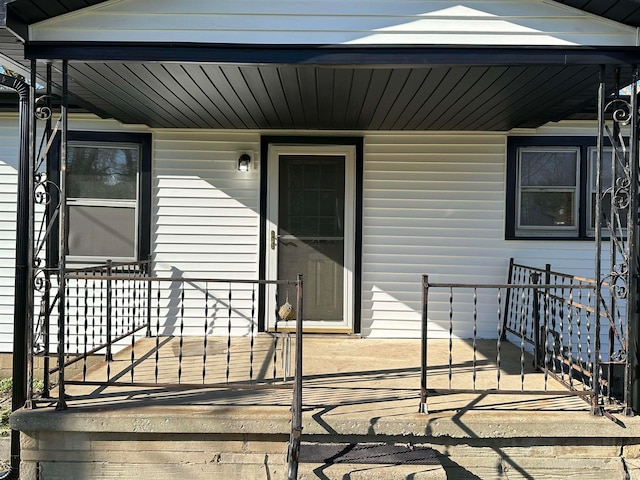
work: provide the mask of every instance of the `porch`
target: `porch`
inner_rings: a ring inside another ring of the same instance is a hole
[[[428,414],[419,414],[421,341],[304,335],[303,440],[298,478],[402,478],[413,473],[416,478],[578,478],[622,478],[635,470],[634,460],[640,447],[640,419],[614,414],[614,420],[591,415],[589,404],[574,395],[551,395],[544,393],[544,374],[527,369],[524,387],[539,394],[452,394],[430,397]],[[291,390],[282,389],[246,389],[150,388],[84,385],[67,385],[67,411],[55,411],[56,401],[38,401],[38,408],[15,412],[11,426],[23,432],[22,448],[23,478],[67,478],[151,478],[155,475],[177,474],[191,478],[284,478],[287,446],[291,429]],[[501,346],[502,369],[495,363],[495,340],[477,340],[475,353],[470,341],[454,340],[453,386],[470,387],[473,363],[477,363],[476,388],[491,388],[500,369],[502,389],[521,390],[521,349],[509,343]],[[135,382],[153,382],[158,352],[163,372],[178,371],[179,338],[165,338],[157,351],[155,339],[142,338],[136,342]],[[449,387],[449,339],[428,341],[430,353],[429,380],[432,388]],[[86,383],[105,381],[109,366],[111,378],[131,378],[131,348],[115,353],[114,359],[87,370]],[[341,464],[338,453],[348,451],[355,444],[395,447],[395,459],[385,464],[370,458]],[[254,345],[256,368],[270,376],[274,363],[273,337],[258,335]],[[183,383],[201,380],[203,359],[200,354],[182,356]],[[226,339],[210,339],[208,361],[224,365],[228,347]],[[233,338],[232,355],[250,349],[250,339]],[[549,379],[548,390],[562,390],[561,384]],[[410,453],[414,456],[403,465],[392,465]],[[320,457],[333,447],[333,459]],[[527,353],[526,364],[531,365],[532,358]]]

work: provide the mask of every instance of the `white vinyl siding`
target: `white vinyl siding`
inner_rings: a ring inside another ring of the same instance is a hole
[[[156,0],[152,2],[140,0],[119,0],[108,2],[41,22],[30,27],[30,40],[35,41],[114,41],[137,42],[177,42],[251,44],[336,44],[403,45],[407,44],[444,45],[613,45],[636,46],[637,37],[635,29],[565,6],[541,0],[472,0],[463,3],[446,0],[350,0],[346,1],[332,0],[316,2],[300,0],[230,2],[221,0]]]
[[[517,262],[542,267],[549,262],[555,270],[586,276],[592,275],[594,243],[590,242],[508,241],[504,240],[505,172],[506,136],[501,134],[441,133],[372,133],[365,136],[362,335],[376,337],[408,337],[419,338],[421,321],[421,275],[428,274],[431,282],[456,283],[506,283],[509,258],[514,257]],[[430,336],[443,336],[448,333],[448,301],[431,302]],[[480,312],[479,337],[489,338],[497,335],[495,303]],[[453,322],[454,335],[464,338],[471,337],[473,325],[469,317]],[[471,299],[468,295],[465,306],[458,305],[459,311],[470,311]]]
[[[184,276],[190,278],[227,279],[258,279],[259,177],[259,134],[233,131],[171,130],[156,130],[155,135],[154,193],[153,198],[154,209],[152,248],[155,271],[158,276]],[[250,285],[233,285],[232,319],[234,334],[243,335],[249,332],[252,306]],[[185,334],[201,335],[205,307],[203,302],[205,285],[190,283],[185,306]],[[210,293],[211,303],[220,315],[227,316],[228,283],[214,287],[220,291]],[[248,151],[253,158],[249,172],[239,172],[237,168],[239,155]],[[226,334],[228,321],[211,320],[209,334]],[[164,312],[176,317],[169,298],[163,301]],[[180,290],[174,285],[174,297]],[[165,333],[174,333],[169,326]]]
[[[283,134],[364,136],[364,172],[362,289],[362,336],[419,338],[421,317],[421,274],[428,274],[433,282],[505,283],[510,256],[520,263],[542,267],[549,262],[554,269],[583,276],[593,276],[593,241],[504,240],[505,176],[507,135],[490,133],[306,132],[278,132]],[[157,276],[257,279],[259,257],[260,131],[153,130],[152,252]],[[15,250],[15,204],[18,130],[17,115],[0,115],[0,266],[0,349],[10,351],[13,308],[13,282]],[[187,294],[186,317],[188,327],[185,333],[202,333],[201,285],[194,284]],[[251,303],[249,288],[234,295],[233,334],[247,334]],[[114,122],[87,116],[71,118],[70,128],[88,130],[150,131],[144,127],[123,127]],[[517,134],[595,134],[595,124],[573,122]],[[436,337],[448,330],[448,303],[436,301],[430,312],[430,333]],[[495,304],[478,326],[479,337],[496,337]],[[468,318],[454,321],[454,334],[465,339],[471,335],[472,325]],[[253,156],[250,172],[237,172],[238,154],[247,151]],[[177,314],[175,299],[166,298],[162,313]],[[228,327],[216,324],[210,333],[224,333],[217,329]],[[171,333],[171,325],[162,327],[161,333]]]

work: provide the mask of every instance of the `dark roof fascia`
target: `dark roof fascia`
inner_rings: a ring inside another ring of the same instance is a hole
[[[28,24],[15,15],[10,14],[11,4],[17,0],[0,0],[0,28],[5,28],[9,30],[18,38],[23,42],[28,39]]]
[[[483,66],[510,65],[624,65],[640,63],[640,47],[549,47],[435,46],[398,45],[394,46],[308,45],[219,44],[102,42],[31,42],[24,46],[26,59],[47,60],[169,62],[191,62],[245,64],[295,64],[361,67],[379,66],[408,68],[429,65],[455,66],[460,65]]]

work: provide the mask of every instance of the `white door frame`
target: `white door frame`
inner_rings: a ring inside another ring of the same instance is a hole
[[[354,293],[356,204],[355,200],[356,184],[356,147],[351,145],[308,145],[270,144],[268,149],[267,188],[267,209],[265,245],[266,257],[266,272],[267,280],[276,280],[278,265],[278,248],[277,243],[274,250],[271,246],[271,230],[278,232],[279,176],[279,155],[325,155],[344,156],[345,160],[344,245],[344,281],[343,322],[329,325],[320,321],[304,321],[304,331],[352,333],[354,325]],[[275,302],[275,285],[267,285],[266,310],[266,319],[265,324],[267,331],[274,329],[276,307]]]

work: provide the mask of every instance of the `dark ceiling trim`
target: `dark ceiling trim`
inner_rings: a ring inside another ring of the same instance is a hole
[[[640,47],[606,47],[602,48],[586,47],[499,47],[421,46],[409,45],[387,46],[367,46],[337,45],[327,46],[305,45],[200,44],[184,43],[67,42],[30,42],[25,47],[25,58],[38,60],[115,61],[187,62],[245,64],[297,64],[343,66],[355,66],[416,67],[425,65],[468,66],[527,65],[624,65],[640,63]]]

